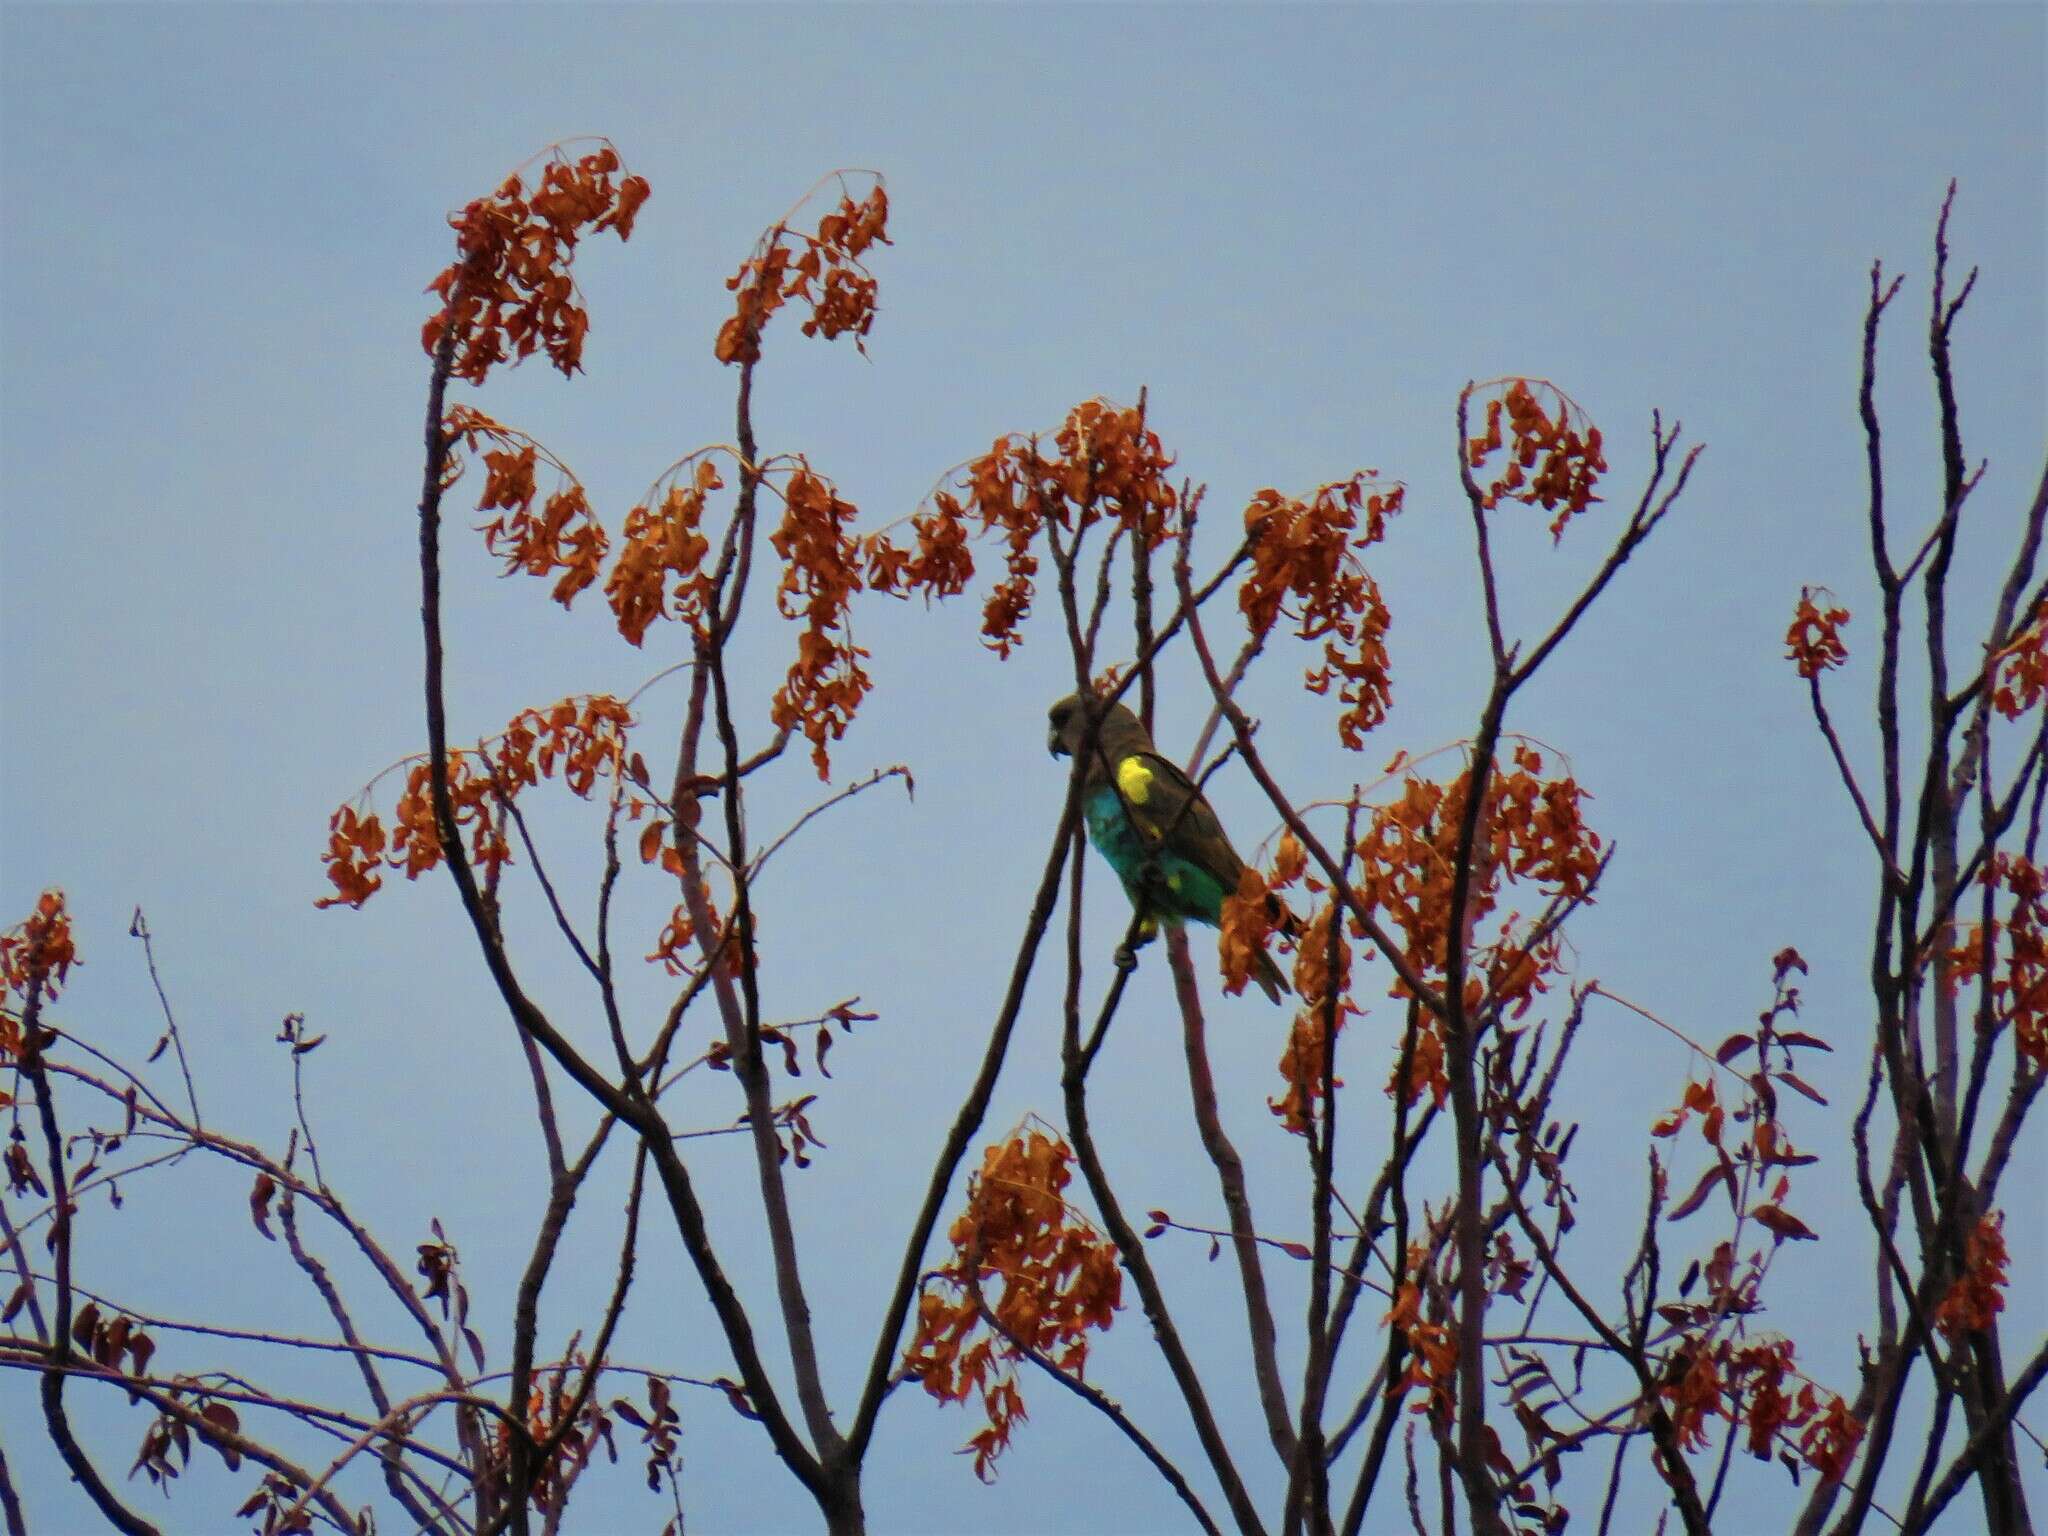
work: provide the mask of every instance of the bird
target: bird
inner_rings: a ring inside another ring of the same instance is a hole
[[[1138,943],[1150,942],[1161,926],[1178,926],[1189,920],[1220,927],[1224,900],[1237,892],[1244,864],[1199,788],[1173,763],[1159,754],[1140,718],[1120,702],[1104,708],[1076,693],[1050,706],[1048,746],[1054,758],[1087,753],[1082,768],[1082,808],[1090,840],[1117,874],[1139,918]],[[1276,964],[1261,950],[1252,977],[1276,1005],[1290,989]],[[1092,717],[1101,719],[1092,748],[1088,743]],[[1127,968],[1135,961],[1122,949],[1117,962]]]

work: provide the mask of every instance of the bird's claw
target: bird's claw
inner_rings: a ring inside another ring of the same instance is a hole
[[[1114,964],[1120,970],[1126,972],[1134,971],[1137,966],[1137,957],[1131,946],[1124,944],[1118,946],[1113,957]]]

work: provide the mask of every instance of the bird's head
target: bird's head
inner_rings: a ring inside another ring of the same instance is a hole
[[[1048,717],[1048,749],[1054,757],[1071,757],[1081,750],[1087,739],[1093,717],[1101,720],[1099,740],[1114,758],[1130,750],[1149,748],[1149,740],[1137,716],[1122,703],[1111,703],[1104,709],[1095,701],[1073,693],[1051,705]]]

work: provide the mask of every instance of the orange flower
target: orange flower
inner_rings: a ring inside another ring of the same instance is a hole
[[[1239,889],[1224,898],[1219,921],[1219,952],[1226,993],[1233,996],[1241,994],[1256,972],[1258,960],[1277,927],[1278,905],[1269,894],[1265,878],[1256,867],[1247,866],[1241,871]]]
[[[2002,1213],[1990,1213],[1981,1217],[1965,1241],[1965,1268],[1936,1307],[1934,1315],[1935,1326],[1947,1337],[1954,1338],[1989,1327],[2003,1307],[2009,1259],[2004,1240]]]
[[[1798,673],[1802,678],[1813,679],[1822,671],[1841,666],[1849,654],[1839,635],[1839,629],[1851,619],[1849,611],[1839,606],[1821,610],[1814,598],[1826,589],[1807,587],[1802,589],[1800,601],[1786,635],[1787,658],[1795,661]]]
[[[878,285],[860,259],[873,244],[887,244],[888,198],[880,177],[875,177],[873,187],[859,204],[847,193],[819,222],[815,237],[791,230],[786,220],[771,227],[726,286],[736,294],[735,311],[722,325],[714,349],[719,362],[749,364],[759,360],[761,335],[771,316],[792,298],[808,303],[811,313],[801,328],[806,336],[822,335],[828,340],[850,332],[861,352],[876,313]]]
[[[1361,864],[1356,887],[1365,904],[1400,938],[1409,965],[1425,977],[1441,977],[1448,957],[1456,857],[1472,777],[1469,770],[1447,784],[1407,775],[1399,799],[1374,808],[1355,848]],[[1504,884],[1527,881],[1547,897],[1584,897],[1600,865],[1602,841],[1584,819],[1585,793],[1571,777],[1547,778],[1541,754],[1517,745],[1510,761],[1489,775],[1466,894],[1466,943],[1497,905]],[[1510,920],[1494,944],[1479,951],[1468,975],[1475,1007],[1489,984],[1504,1007],[1524,1006],[1561,967],[1561,948],[1551,941],[1528,949]],[[1395,982],[1393,995],[1406,996],[1405,985]]]
[[[1425,1394],[1410,1411],[1429,1414],[1435,1423],[1447,1426],[1455,1410],[1457,1379],[1457,1337],[1455,1328],[1443,1319],[1437,1305],[1431,1305],[1434,1320],[1425,1317],[1422,1292],[1415,1278],[1403,1279],[1383,1323],[1391,1330],[1400,1330],[1408,1347],[1407,1369],[1396,1389],[1421,1389]],[[1407,1259],[1412,1270],[1420,1265],[1425,1249],[1419,1244],[1412,1244]]]
[[[629,510],[623,527],[621,552],[604,584],[621,635],[637,648],[656,617],[670,617],[688,624],[699,634],[706,633],[713,593],[711,577],[701,569],[710,544],[701,529],[707,494],[724,486],[715,464],[707,457],[696,459],[687,485],[673,478],[657,507],[654,496]]]
[[[67,978],[70,966],[79,963],[64,892],[53,888],[42,891],[34,911],[25,920],[0,933],[0,987],[25,1000],[32,987],[40,981],[45,999],[54,998]],[[0,1057],[18,1051],[18,1023],[9,1016],[0,1020],[0,1029],[16,1025],[0,1036]]]
[[[771,704],[771,717],[778,728],[795,728],[812,743],[812,760],[821,779],[829,778],[828,742],[841,739],[872,683],[861,663],[869,653],[852,642],[850,598],[864,586],[860,547],[848,532],[858,510],[801,461],[783,489],[785,515],[770,541],[786,564],[777,591],[777,608],[784,617],[804,620],[796,658]]]
[[[449,793],[456,826],[470,828],[470,858],[487,879],[512,859],[499,804],[558,772],[571,792],[588,799],[602,775],[615,781],[629,773],[627,733],[633,722],[627,706],[607,694],[566,698],[545,710],[522,710],[493,743],[448,753]],[[414,879],[441,863],[443,848],[433,812],[430,764],[424,758],[409,760],[405,786],[394,805],[389,843],[380,817],[344,805],[331,817],[329,847],[322,857],[335,894],[315,902],[321,908],[345,904],[358,909],[382,884],[375,871],[380,861]]]
[[[1998,677],[1993,697],[1993,706],[2008,719],[2015,719],[2036,705],[2048,691],[2048,604],[2035,611],[2032,623],[1990,660],[1988,667]]]
[[[1584,413],[1564,393],[1548,383],[1517,378],[1507,380],[1505,393],[1487,401],[1485,430],[1466,443],[1468,465],[1476,471],[1495,453],[1509,447],[1509,463],[1481,494],[1481,506],[1492,510],[1503,498],[1549,510],[1562,508],[1549,527],[1556,541],[1571,518],[1602,499],[1592,489],[1607,468],[1600,429],[1587,423],[1582,433],[1573,422],[1584,422]],[[1536,391],[1546,391],[1554,409],[1546,411]],[[1501,430],[1504,415],[1509,427],[1505,438]]]
[[[920,1297],[915,1335],[905,1355],[905,1369],[941,1402],[961,1402],[978,1393],[987,1424],[968,1441],[978,1478],[991,1481],[993,1465],[1026,1413],[1015,1371],[1021,1343],[1077,1378],[1084,1372],[1090,1333],[1109,1328],[1121,1303],[1122,1272],[1113,1246],[1065,1202],[1062,1192],[1071,1180],[1072,1153],[1062,1139],[1031,1129],[987,1148],[981,1170],[969,1180],[967,1208],[949,1229],[954,1257],[933,1276]],[[975,1290],[1001,1328],[987,1335]]]
[[[527,434],[499,423],[479,411],[458,404],[446,417],[446,434],[451,445],[459,437],[472,453],[483,440],[499,445],[483,454],[487,481],[477,504],[479,511],[498,511],[501,515],[479,526],[490,553],[506,560],[506,575],[521,571],[541,578],[560,571],[551,596],[568,608],[577,594],[594,583],[608,546],[607,535],[590,508],[584,489],[569,469]],[[557,473],[556,485],[537,516],[534,511],[537,463],[543,458]]]
[[[1244,515],[1253,568],[1240,588],[1239,602],[1253,635],[1265,635],[1284,614],[1295,619],[1300,639],[1323,642],[1324,666],[1306,673],[1306,687],[1321,696],[1335,686],[1343,708],[1337,721],[1340,738],[1350,749],[1362,748],[1364,735],[1384,719],[1391,702],[1391,682],[1384,640],[1392,619],[1377,586],[1359,562],[1358,554],[1384,537],[1386,519],[1402,508],[1404,487],[1368,493],[1369,471],[1320,487],[1304,502],[1266,487],[1255,494]]]
[[[1305,1134],[1322,1095],[1331,1031],[1330,998],[1336,996],[1335,1028],[1340,1033],[1348,1018],[1359,1011],[1347,999],[1351,970],[1351,949],[1340,922],[1335,902],[1319,907],[1298,937],[1293,973],[1294,986],[1301,1005],[1278,1065],[1287,1090],[1279,1099],[1268,1099],[1269,1107],[1291,1133]],[[1333,932],[1336,940],[1336,967],[1330,965]],[[1342,1078],[1336,1078],[1333,1086],[1342,1087]]]
[[[631,175],[614,184],[620,158],[608,140],[599,150],[572,161],[557,146],[530,196],[519,173],[507,178],[493,194],[473,201],[448,220],[457,233],[458,258],[428,286],[444,303],[422,328],[423,348],[433,356],[450,326],[455,332],[452,375],[480,385],[496,363],[522,360],[541,349],[565,375],[576,371],[589,321],[570,271],[577,245],[584,234],[613,230],[625,241],[650,188],[643,178]]]

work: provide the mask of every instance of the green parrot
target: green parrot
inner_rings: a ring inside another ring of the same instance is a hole
[[[1202,793],[1177,766],[1159,754],[1139,717],[1119,702],[1103,713],[1096,746],[1082,772],[1082,808],[1091,841],[1117,874],[1141,920],[1139,943],[1150,941],[1161,924],[1177,925],[1191,919],[1213,926],[1220,925],[1223,901],[1238,890],[1243,864]],[[1077,694],[1058,700],[1049,711],[1049,749],[1054,756],[1074,756],[1086,744],[1090,723],[1089,702]],[[1272,960],[1261,952],[1254,978],[1275,1004],[1291,989]]]

